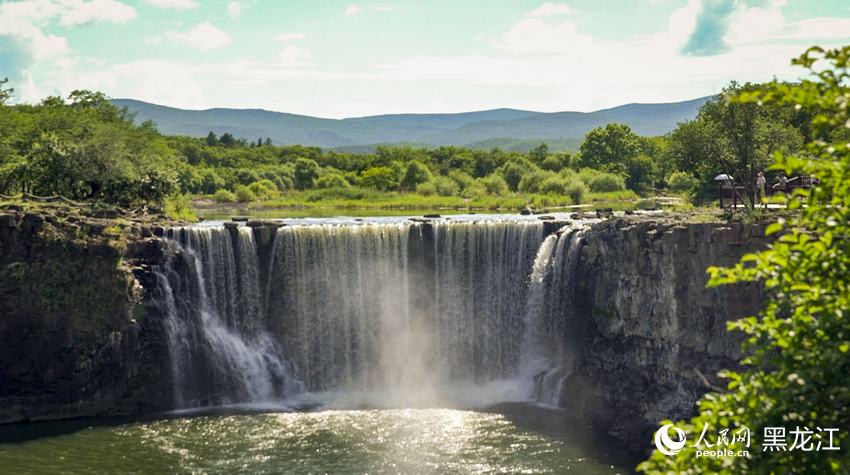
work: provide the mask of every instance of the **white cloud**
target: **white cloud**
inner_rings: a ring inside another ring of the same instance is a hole
[[[62,26],[75,26],[90,23],[108,22],[113,23],[124,23],[135,18],[138,15],[133,7],[115,0],[92,0],[87,2],[80,0],[64,0],[59,3],[64,10],[60,15],[59,21]]]
[[[234,1],[228,3],[226,8],[228,15],[232,18],[238,18],[241,14],[243,10],[243,5],[239,2]]]
[[[230,37],[222,30],[209,22],[204,22],[185,32],[173,31],[166,32],[161,36],[148,39],[147,41],[151,43],[157,43],[164,39],[177,43],[186,45],[192,48],[202,51],[209,51],[223,47],[230,43]]]
[[[167,8],[181,10],[190,9],[194,9],[198,7],[198,4],[193,0],[145,0],[150,4],[156,7],[161,8]]]
[[[362,12],[363,9],[359,5],[353,4],[347,7],[344,12],[345,16],[353,16],[358,14]]]
[[[575,25],[569,21],[565,21],[553,23],[548,23],[541,18],[523,18],[501,37],[499,44],[503,49],[515,53],[536,53],[540,52],[551,53],[563,52],[567,50],[587,47],[592,41],[590,36],[579,33]]]
[[[279,54],[279,57],[284,66],[298,66],[307,64],[307,60],[309,56],[308,52],[302,48],[291,44],[283,47]]]
[[[299,41],[305,38],[305,34],[300,32],[293,32],[289,33],[283,33],[277,36],[278,41],[287,42]]]
[[[775,76],[781,79],[795,79],[804,73],[801,69],[792,67],[789,60],[807,47],[809,39],[817,33],[838,43],[842,32],[847,32],[850,19],[822,19],[786,24],[776,2],[765,2],[761,8],[738,7],[731,17],[727,38],[731,50],[723,54],[701,57],[682,56],[679,51],[695,27],[701,4],[700,0],[693,0],[670,15],[668,29],[654,34],[638,36],[618,41],[604,40],[585,34],[571,21],[527,15],[521,18],[494,43],[498,50],[490,53],[464,56],[419,56],[382,64],[374,80],[463,84],[475,90],[505,91],[525,91],[515,103],[502,105],[547,110],[592,110],[630,102],[657,102],[691,98],[717,92],[732,79],[743,81],[766,81]],[[542,99],[532,99],[540,91]]]
[[[846,40],[850,34],[850,18],[822,17],[809,19],[803,20],[787,25],[787,27],[777,34],[785,39],[804,40],[825,40],[829,39],[838,40]]]
[[[786,24],[778,3],[769,3],[759,7],[751,7],[744,5],[738,6],[730,20],[730,24],[725,36],[726,42],[732,47],[743,44],[763,42],[776,34]]]
[[[37,94],[55,93],[55,89],[45,89],[38,86],[34,78],[62,78],[73,74],[73,70],[80,59],[70,50],[66,38],[58,34],[46,33],[42,29],[54,21],[65,27],[77,26],[89,23],[123,23],[136,17],[136,12],[134,8],[116,0],[94,0],[90,1],[76,0],[24,0],[0,2],[0,37],[3,37],[4,49],[3,54],[9,57],[13,70],[6,72],[20,85],[18,89],[19,97],[30,98]]]
[[[558,3],[546,2],[529,13],[528,16],[535,17],[542,17],[555,16],[569,14],[571,11],[570,5],[563,3]]]
[[[92,0],[88,1],[80,0],[24,0],[0,3],[0,24],[6,25],[7,29],[28,28],[32,26],[43,26],[51,20],[57,19],[62,26],[76,26],[88,23],[108,22],[113,23],[124,23],[135,18],[137,14],[133,7],[116,0]]]
[[[284,33],[277,36],[278,40],[285,44],[279,53],[279,58],[283,66],[291,67],[294,66],[302,66],[308,64],[309,55],[308,51],[301,47],[291,43],[299,42],[304,39],[306,35],[300,32],[293,32],[289,33]]]

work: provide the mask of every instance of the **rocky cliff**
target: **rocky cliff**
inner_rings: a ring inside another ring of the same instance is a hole
[[[0,423],[100,415],[132,414],[157,409],[169,401],[164,342],[155,307],[146,304],[154,287],[149,271],[150,261],[156,261],[159,247],[151,227],[145,225],[142,219],[129,219],[112,210],[82,210],[59,204],[8,204],[0,207]],[[164,218],[153,216],[148,221],[159,221]]]
[[[150,268],[162,262],[161,236],[163,217],[128,217],[94,209],[83,213],[64,206],[0,206],[0,422],[103,415],[132,414],[168,409],[173,401],[166,335],[156,304],[156,279]],[[761,225],[687,223],[683,217],[636,217],[607,220],[593,225],[585,234],[576,270],[575,307],[569,327],[578,356],[561,402],[591,418],[601,427],[640,450],[648,449],[649,438],[661,419],[685,417],[694,411],[694,402],[713,385],[723,385],[716,376],[717,370],[735,365],[739,358],[740,338],[726,332],[726,321],[755,312],[761,300],[755,285],[706,289],[706,266],[734,264],[743,254],[766,246]],[[250,222],[261,253],[267,253],[274,227]]]
[[[577,309],[580,353],[561,402],[593,419],[597,424],[638,451],[648,450],[659,420],[685,418],[695,412],[695,402],[712,387],[726,386],[716,375],[719,370],[736,366],[740,356],[741,334],[727,332],[725,322],[755,313],[763,300],[757,285],[749,284],[706,289],[708,266],[733,265],[743,254],[763,249],[767,244],[762,225],[706,223],[684,223],[668,217],[655,219],[612,219],[595,225],[587,232],[578,267]]]

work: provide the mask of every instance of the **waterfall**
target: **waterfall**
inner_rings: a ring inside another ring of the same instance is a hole
[[[233,233],[223,228],[179,228],[170,230],[167,241],[169,262],[155,270],[159,283],[158,293],[160,306],[164,310],[175,392],[175,402],[178,408],[276,399],[297,385],[278,345],[263,328],[264,317],[260,303],[258,264],[250,228],[242,228]]]
[[[570,323],[576,321],[573,302],[578,252],[583,241],[584,229],[575,228],[547,237],[552,248],[548,250],[545,242],[538,253],[534,270],[540,270],[539,275],[532,274],[530,285],[535,297],[529,299],[526,312],[527,330],[525,334],[527,345],[521,375],[525,377],[532,376],[534,380],[533,398],[541,403],[554,406],[560,405],[565,384],[571,372],[573,356],[569,342],[571,335],[576,329],[570,327]]]
[[[564,341],[571,305],[572,272],[582,233],[575,229],[547,235],[542,221],[489,219],[475,222],[450,221],[296,225],[279,227],[265,252],[260,251],[251,228],[187,227],[170,230],[166,237],[169,259],[157,271],[159,304],[169,338],[177,407],[282,399],[300,392],[374,392],[394,395],[401,404],[434,401],[443,389],[463,385],[486,385],[501,381],[518,381],[527,396],[549,403],[557,398],[541,385],[544,371],[562,371],[571,363]]]

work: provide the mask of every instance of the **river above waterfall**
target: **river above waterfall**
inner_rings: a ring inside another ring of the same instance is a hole
[[[588,429],[570,419],[565,411],[524,404],[505,404],[481,410],[415,409],[331,410],[273,413],[208,414],[106,425],[75,421],[15,425],[0,428],[0,465],[6,473],[26,474],[47,473],[411,473],[419,474],[486,473],[628,473],[633,461],[624,458],[621,451],[609,441],[591,435]]]

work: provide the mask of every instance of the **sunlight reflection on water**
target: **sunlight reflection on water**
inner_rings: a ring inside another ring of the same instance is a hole
[[[583,441],[523,428],[523,411],[486,412],[449,409],[374,409],[184,417],[114,426],[92,427],[72,433],[13,444],[0,444],[0,464],[11,473],[39,473],[57,471],[68,473],[104,472],[179,473],[473,473],[614,473],[623,471],[614,468],[605,448],[592,447]]]

